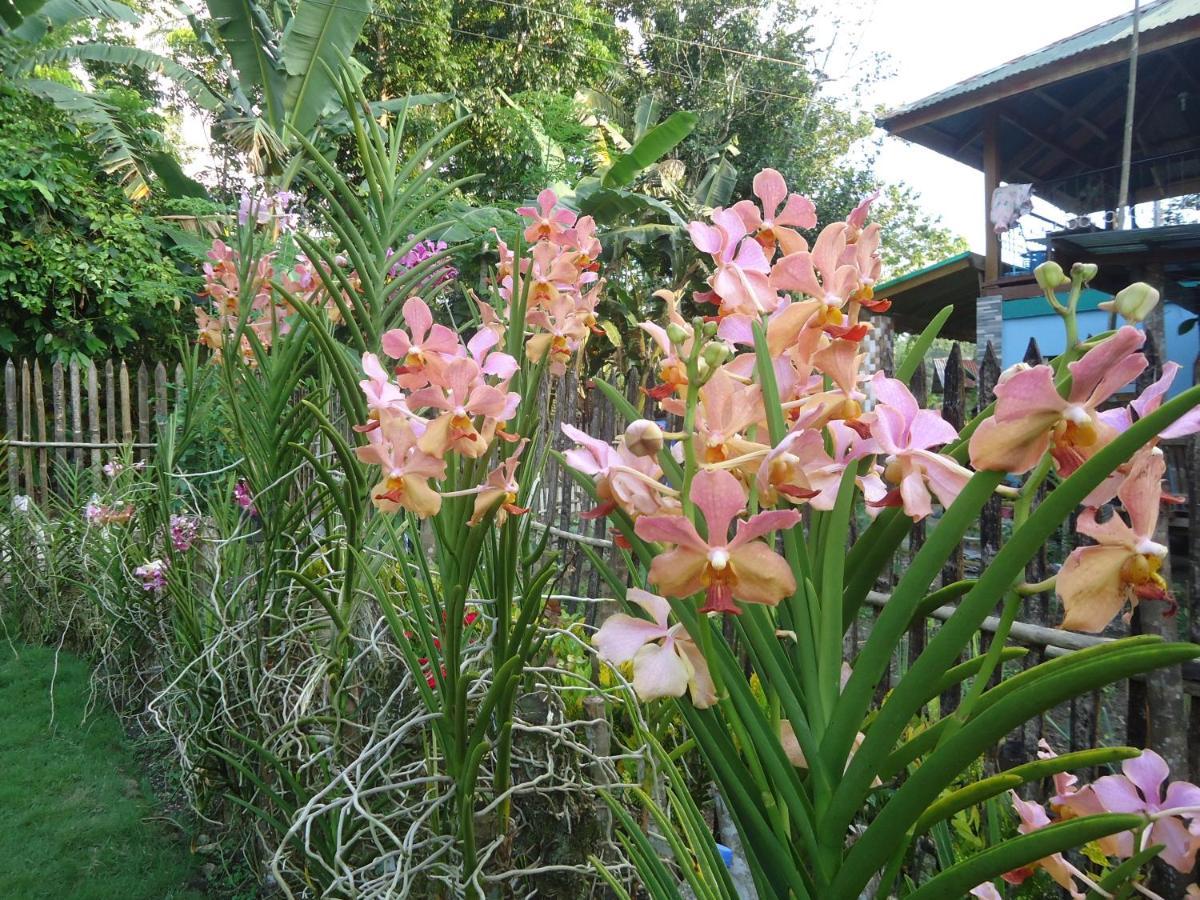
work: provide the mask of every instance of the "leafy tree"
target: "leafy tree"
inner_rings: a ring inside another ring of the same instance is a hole
[[[184,273],[194,259],[176,249],[167,229],[152,217],[154,209],[131,206],[117,179],[105,175],[101,155],[68,118],[40,99],[0,84],[0,350],[17,355],[99,355],[111,352],[152,357],[171,352],[170,336],[179,326],[188,296],[200,286],[196,277]],[[108,99],[122,128],[143,127],[127,119],[155,119],[134,93]]]

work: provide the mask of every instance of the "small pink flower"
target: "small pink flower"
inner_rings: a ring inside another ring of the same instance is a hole
[[[708,539],[701,538],[694,525],[683,516],[654,516],[638,518],[635,531],[643,540],[675,544],[674,549],[654,557],[648,578],[669,597],[686,598],[704,589],[707,599],[700,612],[741,612],[732,600],[773,605],[796,590],[795,578],[787,561],[764,541],[756,539],[776,530],[793,527],[801,518],[793,509],[762,512],[746,520],[738,520],[735,537],[728,538],[729,526],[747,509],[743,487],[731,473],[719,470],[702,470],[693,477],[689,496],[707,524]]]
[[[257,509],[255,505],[253,496],[248,485],[244,479],[239,479],[235,485],[233,493],[234,503],[251,515],[257,515]]]
[[[1153,540],[1159,515],[1165,462],[1162,452],[1155,448],[1147,448],[1139,453],[1128,476],[1117,493],[1130,518],[1129,526],[1116,512],[1105,522],[1097,521],[1095,508],[1086,509],[1077,519],[1077,531],[1098,541],[1096,545],[1077,548],[1071,552],[1057,576],[1056,589],[1065,609],[1063,628],[1100,633],[1127,604],[1134,608],[1141,599],[1169,600],[1168,585],[1159,573],[1167,548]]]
[[[168,563],[161,559],[155,559],[135,568],[134,573],[141,581],[141,585],[144,591],[159,593],[165,588]]]
[[[778,260],[771,272],[770,281],[773,289],[804,294],[822,303],[817,314],[822,326],[833,329],[831,333],[851,339],[861,339],[861,334],[840,333],[846,328],[843,308],[860,286],[861,276],[857,265],[845,261],[847,245],[847,225],[843,221],[826,226],[819,235],[811,251],[805,250],[790,254]]]
[[[608,618],[592,638],[601,659],[615,666],[633,661],[633,686],[639,698],[646,701],[666,697],[678,697],[688,690],[694,707],[707,708],[716,702],[715,688],[705,659],[682,624],[668,625],[669,605],[665,598],[634,587],[628,591],[627,598],[651,615],[651,621],[619,613]]]
[[[520,489],[516,474],[522,452],[529,441],[523,439],[513,453],[498,466],[489,472],[476,497],[472,515],[467,524],[472,526],[478,523],[497,500],[503,497],[503,501],[495,516],[494,522],[498,526],[503,525],[509,515],[521,515],[528,512],[528,508],[519,507],[516,503]]]
[[[1119,389],[1137,377],[1148,365],[1144,356],[1137,352],[1144,342],[1145,334],[1127,325],[1069,365],[1073,385],[1065,400],[1055,388],[1053,370],[1045,364],[1016,372],[996,386],[996,413],[982,423],[972,436],[969,448],[972,465],[977,469],[1022,473],[1031,470],[1049,449],[1061,474],[1068,475],[1115,436],[1116,430],[1098,416],[1099,407]]]
[[[568,466],[594,479],[597,496],[602,503],[598,508],[580,515],[586,519],[599,518],[618,506],[633,518],[662,512],[662,497],[646,480],[657,481],[663,472],[654,458],[635,455],[622,443],[616,447],[597,439],[566,423],[561,423],[561,431],[578,446],[565,452],[564,458]]]
[[[736,313],[755,316],[772,311],[780,305],[780,298],[769,282],[771,267],[761,244],[752,239],[746,240],[746,225],[736,211],[730,209],[713,212],[713,226],[700,222],[689,222],[688,230],[693,242],[698,249],[711,255],[717,268],[708,281],[719,300],[721,316]]]
[[[1060,853],[1056,853],[1023,867],[1006,873],[1002,877],[1007,883],[1020,885],[1040,867],[1058,884],[1067,891],[1073,900],[1083,900],[1085,895],[1080,891],[1075,879],[1074,870]],[[1018,832],[1024,836],[1048,825],[1052,822],[1041,805],[1030,801],[1024,801],[1013,791],[1011,795],[1014,808],[1020,820]]]
[[[198,535],[198,522],[193,518],[181,515],[173,515],[170,519],[169,530],[171,543],[177,551],[186,552],[191,548]]]

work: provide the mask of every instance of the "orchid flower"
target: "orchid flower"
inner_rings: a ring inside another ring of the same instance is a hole
[[[371,501],[381,512],[390,514],[404,508],[423,518],[436,514],[441,508],[441,496],[429,486],[429,479],[440,479],[445,475],[445,461],[418,448],[419,435],[415,422],[400,416],[391,415],[383,417],[380,428],[367,433],[368,444],[354,449],[361,462],[381,466],[383,479],[371,490]]]
[[[546,188],[538,194],[536,207],[525,206],[517,208],[516,213],[532,221],[524,232],[524,239],[529,243],[546,240],[550,241],[555,240],[576,224],[577,218],[576,213],[564,208],[557,208],[558,198],[552,189]]]
[[[467,351],[480,370],[481,375],[498,377],[502,383],[507,383],[519,368],[517,361],[509,354],[493,349],[499,344],[500,335],[494,330],[485,327],[478,330],[467,344]]]
[[[1061,853],[1055,853],[1031,864],[1003,874],[1002,878],[1010,884],[1019,885],[1029,878],[1039,868],[1043,869],[1058,885],[1068,892],[1072,900],[1083,900],[1085,894],[1081,892],[1076,881],[1074,868],[1069,865]],[[1018,833],[1029,834],[1050,824],[1050,819],[1041,805],[1031,801],[1022,800],[1013,790],[1011,794],[1013,806],[1019,818]]]
[[[1136,351],[1144,344],[1145,334],[1127,325],[1068,366],[1073,381],[1068,395],[1064,400],[1054,383],[1053,369],[1044,364],[1012,373],[994,389],[997,398],[994,416],[984,421],[972,435],[969,447],[972,465],[978,470],[994,470],[1019,474],[1031,470],[1049,449],[1061,474],[1068,475],[1115,436],[1116,429],[1099,418],[1098,408],[1119,389],[1136,378],[1147,366],[1146,358]]]
[[[570,254],[562,251],[554,243],[542,242],[532,247],[532,263],[529,270],[530,283],[527,302],[529,307],[548,306],[558,299],[561,292],[569,292],[575,289],[581,278],[581,274],[572,261]]]
[[[638,326],[649,335],[662,353],[662,358],[658,365],[658,376],[661,384],[644,392],[651,398],[660,401],[677,393],[682,396],[689,381],[685,359],[691,352],[694,337],[692,325],[678,312],[678,297],[674,291],[660,290],[651,295],[665,301],[668,322],[683,330],[687,337],[678,350],[672,343],[665,328],[653,322],[641,322]]]
[[[887,458],[883,478],[894,486],[882,505],[900,505],[916,522],[932,514],[931,492],[944,507],[949,507],[970,480],[972,473],[946,456],[933,452],[929,448],[946,444],[957,438],[957,432],[937,411],[921,409],[906,385],[877,371],[871,381],[877,400],[870,432]]]
[[[834,335],[852,340],[860,340],[866,333],[866,325],[844,325],[845,317],[843,307],[859,287],[860,273],[856,265],[841,263],[847,244],[847,223],[833,223],[822,230],[811,251],[801,251],[784,256],[775,265],[771,273],[770,282],[773,289],[801,293],[820,301],[822,305],[818,313],[821,324]]]
[[[768,168],[759,172],[753,179],[753,191],[761,204],[761,213],[759,206],[748,200],[742,200],[730,207],[741,218],[747,231],[751,233],[762,246],[768,259],[772,258],[778,246],[784,255],[809,249],[807,243],[793,228],[812,229],[817,223],[815,206],[810,199],[799,194],[789,193],[783,176],[775,169]]]
[[[697,411],[696,422],[697,451],[702,463],[718,463],[765,447],[743,438],[741,433],[764,417],[760,386],[739,384],[722,369],[717,369],[700,389],[700,406]],[[756,459],[748,472],[752,474],[757,467]]]
[[[1096,520],[1096,509],[1088,508],[1078,517],[1077,531],[1098,541],[1097,545],[1075,548],[1067,558],[1056,578],[1056,591],[1062,600],[1065,612],[1062,628],[1099,633],[1128,604],[1134,608],[1141,599],[1169,600],[1168,587],[1159,571],[1168,549],[1153,540],[1159,515],[1165,460],[1161,450],[1151,448],[1142,450],[1117,494],[1130,517],[1128,526],[1118,513],[1102,523]]]
[[[702,469],[693,476],[689,497],[706,521],[708,539],[702,538],[692,523],[684,516],[655,516],[638,518],[634,531],[644,540],[675,544],[674,549],[654,557],[648,578],[669,597],[686,598],[704,589],[707,598],[700,611],[741,613],[733,601],[774,605],[797,588],[791,566],[760,537],[776,530],[793,527],[801,518],[793,509],[762,512],[738,522],[735,537],[728,538],[729,525],[746,510],[745,492],[736,478],[726,471]]]
[[[864,197],[848,215],[845,221],[848,227],[847,240],[853,242],[857,240],[859,234],[866,225],[871,205],[878,200],[881,195],[881,190],[877,189]]]
[[[545,329],[526,340],[526,354],[533,362],[539,362],[549,354],[549,371],[556,376],[564,375],[569,362],[589,333],[587,327],[579,317],[573,300],[565,295],[559,295],[547,309],[536,309],[527,316],[526,323]]]
[[[520,515],[528,512],[528,508],[519,507],[516,502],[521,487],[516,479],[516,470],[520,462],[520,456],[528,441],[523,439],[513,453],[498,466],[490,471],[476,498],[472,514],[467,524],[472,526],[480,522],[499,498],[504,499],[495,515],[495,523],[498,527],[503,525],[509,514]]]
[[[469,458],[478,458],[486,452],[489,443],[477,429],[474,419],[481,416],[488,420],[505,421],[515,413],[515,405],[504,391],[483,382],[479,367],[471,358],[457,357],[447,363],[437,383],[413,392],[408,399],[409,407],[437,409],[443,411],[426,429],[419,442],[421,450],[440,459],[451,450]]]
[[[371,353],[363,353],[362,366],[366,378],[358,383],[366,398],[369,422],[364,425],[355,425],[355,431],[365,431],[377,428],[381,416],[386,413],[398,414],[402,415],[408,412],[403,392],[391,382],[387,372],[383,368],[376,355]]]
[[[698,249],[711,255],[717,267],[708,282],[720,301],[720,311],[722,315],[737,313],[756,315],[774,310],[780,303],[780,298],[769,282],[771,267],[761,244],[754,240],[746,240],[746,226],[738,213],[730,209],[713,212],[713,226],[700,222],[689,222],[688,230],[693,242]]]
[[[662,470],[652,458],[636,456],[622,444],[615,448],[603,441],[594,438],[565,422],[560,427],[564,434],[578,445],[565,452],[564,458],[568,466],[594,479],[597,496],[602,503],[596,509],[580,515],[586,519],[598,518],[618,507],[634,518],[663,511],[663,497],[649,484],[661,478]]]
[[[826,425],[833,442],[833,456],[827,452],[822,432],[801,423],[766,455],[756,474],[756,484],[763,503],[773,503],[777,491],[793,502],[806,502],[816,509],[827,511],[833,509],[845,469],[851,464],[858,465],[862,458],[876,454],[879,449],[872,438],[863,438],[858,432],[838,420]],[[877,465],[856,477],[856,482],[866,501],[869,514],[878,511],[887,493]]]
[[[1143,845],[1158,844],[1165,846],[1160,858],[1179,872],[1190,873],[1194,866],[1197,849],[1200,844],[1184,822],[1185,818],[1194,823],[1200,819],[1200,788],[1187,782],[1175,781],[1163,788],[1169,776],[1169,767],[1160,755],[1152,750],[1144,750],[1140,756],[1122,761],[1122,774],[1103,776],[1070,796],[1063,805],[1074,815],[1086,815],[1105,812],[1143,814],[1155,817]],[[1102,849],[1119,858],[1128,858],[1135,853],[1133,833],[1125,832],[1104,839]],[[1179,810],[1175,815],[1160,815],[1168,810]]]
[[[687,691],[694,707],[707,708],[717,701],[715,687],[705,659],[682,624],[668,625],[669,605],[665,598],[633,587],[627,593],[627,599],[647,612],[651,621],[619,612],[608,618],[592,638],[601,659],[613,665],[620,665],[633,661],[633,687],[639,698],[645,701],[667,697],[680,697]]]
[[[427,304],[421,298],[413,296],[404,302],[402,314],[409,331],[397,328],[383,333],[381,341],[382,349],[389,357],[402,361],[395,380],[399,386],[410,390],[423,387],[453,358],[459,355],[461,347],[454,331],[443,325],[434,323],[432,314]]]

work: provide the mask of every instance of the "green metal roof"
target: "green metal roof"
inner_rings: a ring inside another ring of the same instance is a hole
[[[993,84],[1067,59],[1090,50],[1120,41],[1128,41],[1132,32],[1132,12],[1093,26],[1036,51],[954,84],[938,92],[887,113],[879,121],[886,129],[888,121],[926,107],[933,106],[955,97],[969,94]],[[1160,0],[1144,7],[1140,12],[1139,35],[1169,26],[1180,21],[1200,14],[1200,0]]]
[[[885,297],[889,292],[905,283],[940,269],[949,267],[972,256],[972,252],[968,250],[958,254],[888,280],[876,286],[874,292],[876,296]]]

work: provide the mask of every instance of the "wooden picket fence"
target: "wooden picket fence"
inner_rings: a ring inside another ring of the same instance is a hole
[[[11,495],[25,494],[43,503],[55,485],[55,468],[67,464],[99,470],[107,459],[118,457],[124,447],[130,448],[138,460],[148,458],[159,424],[167,416],[174,386],[182,381],[182,369],[177,366],[171,381],[166,367],[161,361],[151,369],[141,363],[132,373],[127,363],[119,360],[54,362],[8,359],[4,366],[4,442],[8,484]]]
[[[160,423],[168,414],[183,373],[177,368],[170,379],[166,365],[129,367],[119,360],[68,364],[9,359],[4,366],[4,441],[0,446],[10,491],[43,500],[54,487],[57,465],[97,468],[129,446],[139,459],[148,456]],[[1001,766],[1031,759],[1042,736],[1072,750],[1123,742],[1156,748],[1172,763],[1172,770],[1200,778],[1200,701],[1200,666],[1187,664],[1073,702],[1020,728],[1001,750]],[[1178,615],[1169,615],[1163,604],[1144,604],[1128,626],[1118,619],[1103,637],[1079,635],[1055,629],[1060,614],[1051,595],[1030,597],[1009,639],[1031,649],[1026,659],[1008,664],[1008,672],[1115,636],[1143,632],[1200,641],[1200,444],[1195,439],[1163,443],[1168,460],[1168,492],[1189,498],[1163,515],[1161,540],[1177,550],[1170,558],[1180,585]],[[620,559],[603,519],[586,522],[578,516],[593,503],[555,459],[550,460],[542,473],[532,504],[538,527],[551,530],[551,545],[563,555],[555,594],[594,625],[617,607],[605,584],[580,548],[584,543],[619,567]],[[991,402],[1001,369],[989,345],[977,367],[966,362],[957,344],[944,361],[918,367],[909,386],[922,405],[935,407],[957,428]],[[560,426],[567,422],[598,438],[612,441],[622,426],[612,405],[594,386],[572,372],[546,385],[537,401],[551,447],[568,447]],[[994,497],[941,573],[942,585],[978,574],[1000,548],[1004,524],[1002,504]],[[847,636],[848,655],[861,646],[896,580],[925,540],[927,523],[917,523]],[[912,626],[877,690],[881,699],[952,610],[941,609]],[[1029,564],[1027,580],[1042,581],[1077,543],[1072,521]],[[635,406],[640,403],[642,376],[635,367],[609,376]],[[1143,348],[1153,363],[1139,383],[1140,389],[1160,372],[1152,340]],[[895,371],[889,341],[877,347],[879,369]],[[956,688],[940,698],[942,713],[953,708],[961,699]],[[1026,361],[1042,362],[1037,346],[1031,341]],[[981,650],[990,636],[985,622]]]

